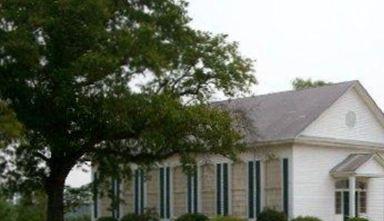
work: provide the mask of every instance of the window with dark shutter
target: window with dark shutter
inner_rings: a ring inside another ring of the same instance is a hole
[[[193,172],[191,174],[187,174],[187,212],[190,213],[198,213],[198,172],[198,168],[194,168]]]
[[[144,171],[140,169],[136,169],[135,171],[134,178],[134,210],[136,214],[142,214],[144,213],[145,205],[145,182]]]
[[[119,219],[120,217],[120,180],[119,178],[115,180],[115,185],[116,185],[115,190],[116,192],[115,191],[116,202],[117,206],[116,204],[116,218]]]
[[[111,204],[112,212],[112,217],[117,219],[120,218],[120,180],[118,179],[112,178],[111,181],[111,186],[112,200]]]
[[[164,195],[164,185],[165,187],[164,182],[165,178],[164,173],[165,175],[164,170],[164,168],[160,168],[160,198],[160,218],[165,218],[164,211],[165,206],[164,199],[165,198]]]
[[[162,167],[159,172],[160,174],[160,218],[163,219],[167,219],[167,220],[171,218],[171,168],[169,167]]]
[[[118,179],[112,178],[111,181],[111,186],[112,200],[111,204],[112,212],[112,217],[117,219],[120,218],[120,180]]]
[[[220,163],[216,165],[216,211],[217,215],[221,215],[225,216],[229,214],[229,170],[228,163]]]
[[[194,172],[193,186],[192,190],[193,188],[193,200],[194,198],[193,203],[193,211],[194,213],[198,213],[199,211],[198,203],[199,199],[198,186],[198,180],[199,178],[198,173],[198,169],[196,168]]]
[[[284,158],[286,159],[283,159],[283,211],[284,211],[286,215],[288,215],[289,207],[289,174],[288,159]]]
[[[248,218],[252,219],[256,218],[259,213],[260,213],[261,207],[260,202],[261,204],[260,189],[261,191],[260,182],[260,161],[249,161],[248,164]]]

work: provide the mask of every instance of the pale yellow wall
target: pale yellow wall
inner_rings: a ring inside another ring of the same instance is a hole
[[[247,177],[246,170],[247,172],[246,163],[239,161],[241,162],[235,162],[232,166],[232,177],[231,181],[232,183],[231,187],[232,191],[232,215],[239,217],[246,217],[247,207]]]
[[[134,185],[134,180],[133,178],[129,180],[125,180],[122,185],[122,194],[121,192],[123,202],[121,208],[122,206],[122,210],[123,214],[132,213],[134,210],[134,191],[133,189]]]
[[[146,208],[157,211],[158,213],[157,206],[158,208],[159,198],[159,170],[157,169],[155,169],[151,171],[146,175],[147,189],[147,201]]]
[[[281,163],[280,159],[270,159],[266,161],[265,162],[265,207],[272,208],[272,209],[281,210],[282,206],[282,174]]]
[[[216,216],[216,162],[228,162],[230,167],[230,207],[231,215],[244,218],[247,217],[248,204],[247,195],[247,162],[250,160],[261,160],[262,189],[261,190],[262,194],[261,198],[262,208],[266,207],[273,208],[278,210],[282,210],[282,183],[281,158],[290,157],[291,147],[282,147],[280,148],[274,148],[275,151],[268,150],[243,153],[240,160],[231,163],[228,159],[209,157],[209,160],[200,163],[199,172],[199,204],[200,212],[210,217]],[[187,212],[187,178],[179,164],[174,161],[167,161],[172,170],[171,175],[172,182],[171,193],[172,198],[171,203],[172,217],[175,218]],[[159,213],[159,169],[154,169],[146,174],[146,208]],[[133,212],[134,195],[133,190],[133,179],[124,183],[122,195],[126,203],[121,210],[124,214]],[[110,217],[111,213],[108,209],[111,202],[107,199],[102,199],[102,203],[100,207],[103,216],[106,215]]]
[[[212,164],[206,164],[201,166],[201,197],[202,205],[201,212],[208,216],[215,216],[215,185],[215,166]]]
[[[173,202],[174,206],[173,207],[173,214],[176,218],[177,217],[186,213],[186,203],[187,195],[186,197],[187,181],[187,177],[180,166],[173,168]]]

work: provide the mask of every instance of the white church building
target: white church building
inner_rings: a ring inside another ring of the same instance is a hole
[[[239,156],[239,160],[234,162],[219,156],[201,156],[198,162],[198,167],[194,175],[187,175],[183,173],[176,156],[161,163],[158,168],[145,174],[140,169],[136,170],[134,178],[128,181],[118,183],[112,182],[113,187],[124,201],[117,208],[110,208],[109,199],[95,196],[92,217],[109,216],[121,217],[128,213],[142,213],[147,207],[156,210],[163,220],[171,220],[185,213],[192,212],[200,212],[212,217],[219,215],[231,215],[255,220],[258,213],[267,207],[283,211],[291,218],[303,215],[316,216],[325,221],[343,221],[350,217],[359,216],[366,217],[373,221],[384,221],[384,115],[371,97],[358,81],[351,81],[310,89],[282,92],[213,103],[219,107],[245,112],[250,124],[255,129],[247,133],[246,138],[249,147],[247,151]],[[97,177],[97,169],[93,173]]]

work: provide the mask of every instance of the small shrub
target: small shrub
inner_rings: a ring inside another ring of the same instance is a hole
[[[70,217],[65,218],[65,221],[91,221],[91,217],[88,215],[84,215],[80,216],[76,216]]]
[[[216,217],[210,220],[213,221],[246,221],[246,219],[236,218],[238,217],[226,216],[220,216]]]
[[[287,221],[287,219],[286,215],[282,212],[277,211],[272,209],[266,208],[257,216],[257,221]]]
[[[132,213],[128,214],[122,217],[121,221],[131,221],[142,220],[142,219],[141,215],[136,214]]]
[[[370,221],[366,218],[360,217],[355,217],[348,219],[348,221]]]
[[[301,216],[297,217],[291,220],[292,221],[322,221],[322,220],[316,217],[308,216]]]
[[[177,218],[175,221],[208,221],[209,219],[208,217],[202,214],[198,213],[187,213],[189,214],[185,214]]]
[[[122,217],[121,221],[158,221],[159,219],[157,215],[158,214],[153,213],[149,211],[145,211],[147,212],[143,214],[133,214],[135,213],[128,214],[123,217]]]
[[[118,220],[112,217],[101,217],[96,220],[98,221],[118,221]]]

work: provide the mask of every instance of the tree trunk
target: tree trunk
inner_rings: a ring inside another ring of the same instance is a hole
[[[51,176],[48,180],[47,184],[46,185],[46,193],[48,197],[47,206],[47,216],[46,221],[64,221],[64,206],[63,197],[64,193],[65,177],[53,177]]]

